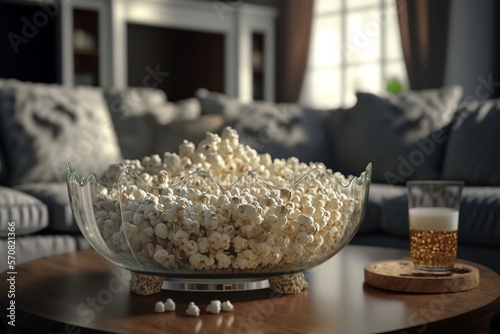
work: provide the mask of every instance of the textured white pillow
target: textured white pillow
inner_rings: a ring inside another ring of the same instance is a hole
[[[0,114],[3,136],[8,142],[5,153],[10,165],[10,184],[19,184],[33,182],[45,182],[64,181],[66,172],[65,166],[68,159],[80,173],[95,172],[99,174],[111,163],[117,162],[122,159],[116,136],[107,107],[100,90],[93,87],[66,88],[59,85],[24,83],[8,79],[8,84],[2,89],[0,97]]]

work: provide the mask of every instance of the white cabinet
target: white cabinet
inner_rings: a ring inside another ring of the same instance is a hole
[[[89,84],[103,86],[126,87],[128,83],[127,73],[129,65],[127,58],[127,24],[140,24],[150,26],[223,34],[224,38],[224,93],[247,101],[257,98],[273,102],[275,95],[275,22],[277,15],[276,9],[271,7],[247,4],[242,1],[231,2],[224,0],[205,1],[197,0],[74,0],[68,1],[52,0],[61,10],[61,40],[62,78],[63,84],[70,86],[77,84]]]
[[[237,82],[238,91],[237,96],[244,101],[249,101],[256,97],[260,97],[264,100],[273,101],[275,96],[275,25],[276,11],[270,8],[251,5],[241,5],[237,14],[238,18],[235,23],[236,27],[238,44],[236,49],[238,65],[236,70],[238,83]],[[262,92],[255,92],[256,89]]]
[[[61,25],[63,84],[70,86],[77,84],[97,85],[107,87],[113,85],[112,51],[111,44],[112,37],[110,20],[111,16],[111,0],[72,0],[62,2],[62,8]]]
[[[193,30],[207,32],[219,33],[225,36],[224,53],[225,57],[224,70],[225,93],[247,101],[253,98],[253,84],[255,68],[252,48],[253,34],[258,33],[263,42],[261,58],[261,63],[265,66],[260,69],[262,77],[262,99],[270,101],[274,101],[275,71],[275,22],[277,15],[277,11],[271,7],[246,4],[242,1],[232,2],[225,1],[169,0],[114,0],[112,7],[113,47],[115,51],[113,60],[114,64],[114,84],[118,86],[127,86],[126,33],[127,23],[150,25],[160,27]]]

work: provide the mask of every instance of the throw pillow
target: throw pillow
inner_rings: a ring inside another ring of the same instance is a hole
[[[224,94],[216,92],[209,91],[204,88],[200,88],[196,90],[195,95],[199,100],[201,105],[201,110],[202,114],[213,114],[222,115],[225,119],[232,120],[238,117],[240,108],[244,104],[236,98],[230,97]]]
[[[241,143],[249,145],[260,153],[268,153],[274,158],[288,158],[294,156],[304,162],[323,162],[327,167],[331,167],[331,151],[326,124],[326,113],[319,110],[304,108],[296,104],[286,104],[256,101],[257,102],[244,103],[235,98],[201,88],[196,91],[196,95],[199,99],[202,107],[202,114],[212,114],[223,115],[225,122],[225,126],[230,126],[238,131]]]
[[[254,102],[241,106],[237,117],[226,124],[231,126],[238,131],[241,143],[249,145],[260,153],[268,153],[274,158],[284,158],[295,157],[304,162],[323,162],[327,167],[331,168],[331,149],[328,138],[327,128],[325,124],[326,114],[319,110],[302,107],[296,104],[278,104],[266,102]]]
[[[100,90],[92,87],[67,88],[57,85],[53,85],[17,82],[8,88],[4,88],[0,97],[0,115],[3,135],[9,144],[6,153],[10,169],[10,180],[13,185],[32,182],[52,182],[65,180],[66,170],[66,161],[70,161],[80,173],[101,172],[110,164],[122,160],[121,155],[108,110]]]
[[[330,125],[334,163],[335,168],[345,174],[353,174],[357,175],[364,170],[369,162],[373,162],[373,182],[396,184],[404,184],[407,180],[418,179],[435,179],[439,177],[442,160],[442,153],[447,135],[447,126],[451,120],[462,94],[462,88],[455,86],[437,89],[405,92],[384,97],[377,96],[369,93],[357,93],[357,102],[354,107],[332,113],[330,120]]]
[[[121,90],[119,89],[112,89],[105,91],[105,95],[115,126],[119,120],[123,120],[129,118],[141,117],[145,115],[151,115],[155,117],[158,123],[163,125],[171,123],[178,120],[192,120],[198,118],[201,113],[201,108],[200,103],[197,98],[190,98],[173,103],[167,101],[165,93],[161,90],[157,89],[138,87],[134,87]]]
[[[487,186],[500,186],[500,159],[498,145],[500,142],[500,99],[468,102],[457,111],[450,133],[445,156],[443,168],[442,178],[449,179],[463,180],[470,185]]]
[[[114,88],[108,89],[103,92],[110,111],[114,118],[123,118],[129,116],[140,116],[146,114],[148,111],[164,104],[167,100],[166,94],[162,90],[149,88],[137,87],[133,87],[129,88],[123,89]]]

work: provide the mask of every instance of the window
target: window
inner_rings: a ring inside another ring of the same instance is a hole
[[[308,66],[303,84],[301,100],[303,104],[313,107],[321,108],[346,107],[353,105],[356,100],[355,95],[356,91],[379,93],[385,91],[389,81],[395,79],[404,85],[407,81],[407,75],[403,58],[399,32],[397,7],[394,0],[361,0],[357,1],[337,0],[315,0],[310,52]]]

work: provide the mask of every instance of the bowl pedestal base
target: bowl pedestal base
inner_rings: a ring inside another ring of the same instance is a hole
[[[268,279],[256,278],[228,279],[203,279],[181,278],[166,278],[162,276],[151,275],[132,272],[131,275],[130,288],[132,292],[141,295],[151,295],[160,292],[162,289],[167,290],[186,291],[209,292],[232,291],[248,291],[252,290],[265,289],[270,287]]]
[[[172,278],[166,278],[162,276],[151,275],[132,272],[130,286],[132,292],[141,295],[149,295],[157,293],[163,289],[166,290],[206,292],[237,291],[246,291],[270,288],[274,291],[281,294],[294,294],[300,292],[307,287],[307,283],[302,272],[291,274],[275,276],[268,279],[251,278],[233,279],[206,279]]]

